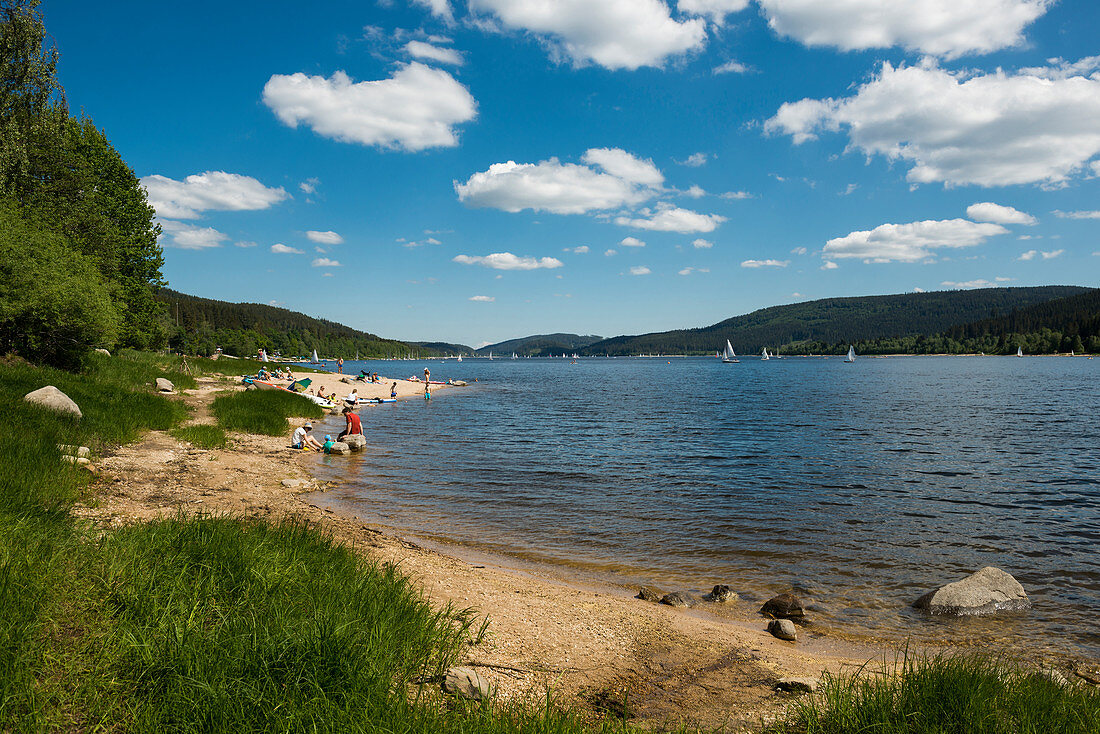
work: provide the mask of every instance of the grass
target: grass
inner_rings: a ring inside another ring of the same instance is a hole
[[[825,679],[822,690],[797,702],[790,719],[768,730],[772,734],[850,734],[869,732],[880,734],[940,734],[947,731],[974,734],[1075,734],[1100,732],[1100,691],[1074,683],[1062,684],[1034,669],[993,654],[905,659],[896,663],[888,675],[872,675],[864,671]]]
[[[212,411],[221,427],[226,430],[276,436],[290,433],[289,417],[320,419],[323,414],[321,408],[303,397],[279,390],[249,390],[217,396],[212,405]]]
[[[193,425],[174,429],[170,432],[175,438],[189,443],[196,448],[207,449],[219,449],[227,447],[228,441],[225,430],[218,426],[206,425]]]
[[[368,562],[317,530],[295,521],[276,523],[220,517],[184,518],[137,524],[103,533],[75,518],[68,510],[76,499],[94,490],[89,472],[60,461],[56,443],[78,443],[99,449],[136,438],[144,429],[173,429],[187,413],[179,403],[151,392],[150,379],[172,370],[159,356],[125,355],[93,359],[82,374],[69,374],[13,362],[0,364],[0,563],[0,731],[256,732],[262,731],[450,733],[626,731],[620,722],[597,722],[546,701],[544,706],[455,702],[438,692],[438,676],[484,633],[483,624],[472,611],[433,607],[393,565]],[[52,383],[78,401],[85,417],[77,422],[22,403],[23,393]],[[314,406],[293,396],[248,391],[241,415],[287,407]],[[175,431],[177,436],[225,436],[218,427],[195,426]]]

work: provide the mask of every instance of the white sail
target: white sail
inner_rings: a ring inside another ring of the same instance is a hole
[[[457,358],[457,361],[460,362],[462,361],[462,357],[460,353]]]
[[[761,355],[761,359],[763,360],[767,360],[769,359],[769,355],[767,351],[766,346],[762,351]]]
[[[312,350],[311,361],[312,364],[316,364],[320,363],[320,362],[316,349]]]
[[[722,356],[724,362],[732,362],[736,361],[736,355],[729,340],[727,340]]]
[[[261,359],[262,360],[260,361],[265,363],[269,361],[266,351],[267,350],[260,350]]]
[[[1022,351],[1022,347],[1018,347],[1017,354],[1016,356],[1019,357],[1023,357],[1024,355]]]
[[[845,362],[849,362],[850,363],[855,361],[855,357],[854,346],[850,346]]]
[[[491,362],[493,359],[493,355],[491,350],[488,356],[488,358]]]

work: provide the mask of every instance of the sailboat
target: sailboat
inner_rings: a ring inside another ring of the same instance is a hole
[[[782,359],[778,352],[778,348],[777,347],[777,351],[772,355],[774,359]]]
[[[456,361],[461,362],[462,360],[462,356],[463,355],[459,354]]]
[[[488,356],[489,361],[492,361],[493,359],[493,355],[491,350]]]
[[[1024,355],[1022,351],[1022,347],[1018,347],[1017,353],[1016,356],[1019,357],[1023,357]]]
[[[513,352],[511,356],[512,361],[517,359],[517,356],[515,352]]]
[[[739,361],[736,357],[736,355],[728,339],[726,343],[724,352],[722,354],[722,363],[738,363]]]
[[[844,361],[846,363],[854,363],[855,357],[854,346],[850,346],[846,357]]]
[[[766,347],[764,347],[761,354],[761,360],[764,361],[771,359],[767,351]]]
[[[265,363],[269,362],[268,356],[266,350],[260,350],[261,362]]]
[[[318,356],[316,349],[312,351],[311,357],[310,364],[319,364],[321,363]]]

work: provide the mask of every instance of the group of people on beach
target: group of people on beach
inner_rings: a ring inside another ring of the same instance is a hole
[[[292,448],[302,450],[310,449],[322,452],[327,454],[331,452],[333,445],[350,435],[363,435],[361,419],[351,406],[345,406],[341,412],[346,422],[345,428],[335,439],[330,435],[325,435],[323,444],[312,435],[313,426],[311,421],[307,421],[293,432],[292,439]]]

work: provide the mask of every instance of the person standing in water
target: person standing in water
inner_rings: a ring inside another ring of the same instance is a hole
[[[342,357],[337,359],[337,363],[338,373],[341,374],[343,373],[343,361]]]
[[[397,397],[397,383],[393,382],[391,389],[390,397],[394,399],[398,398]]]
[[[425,397],[425,399],[430,399],[430,370],[426,367],[424,370]]]

